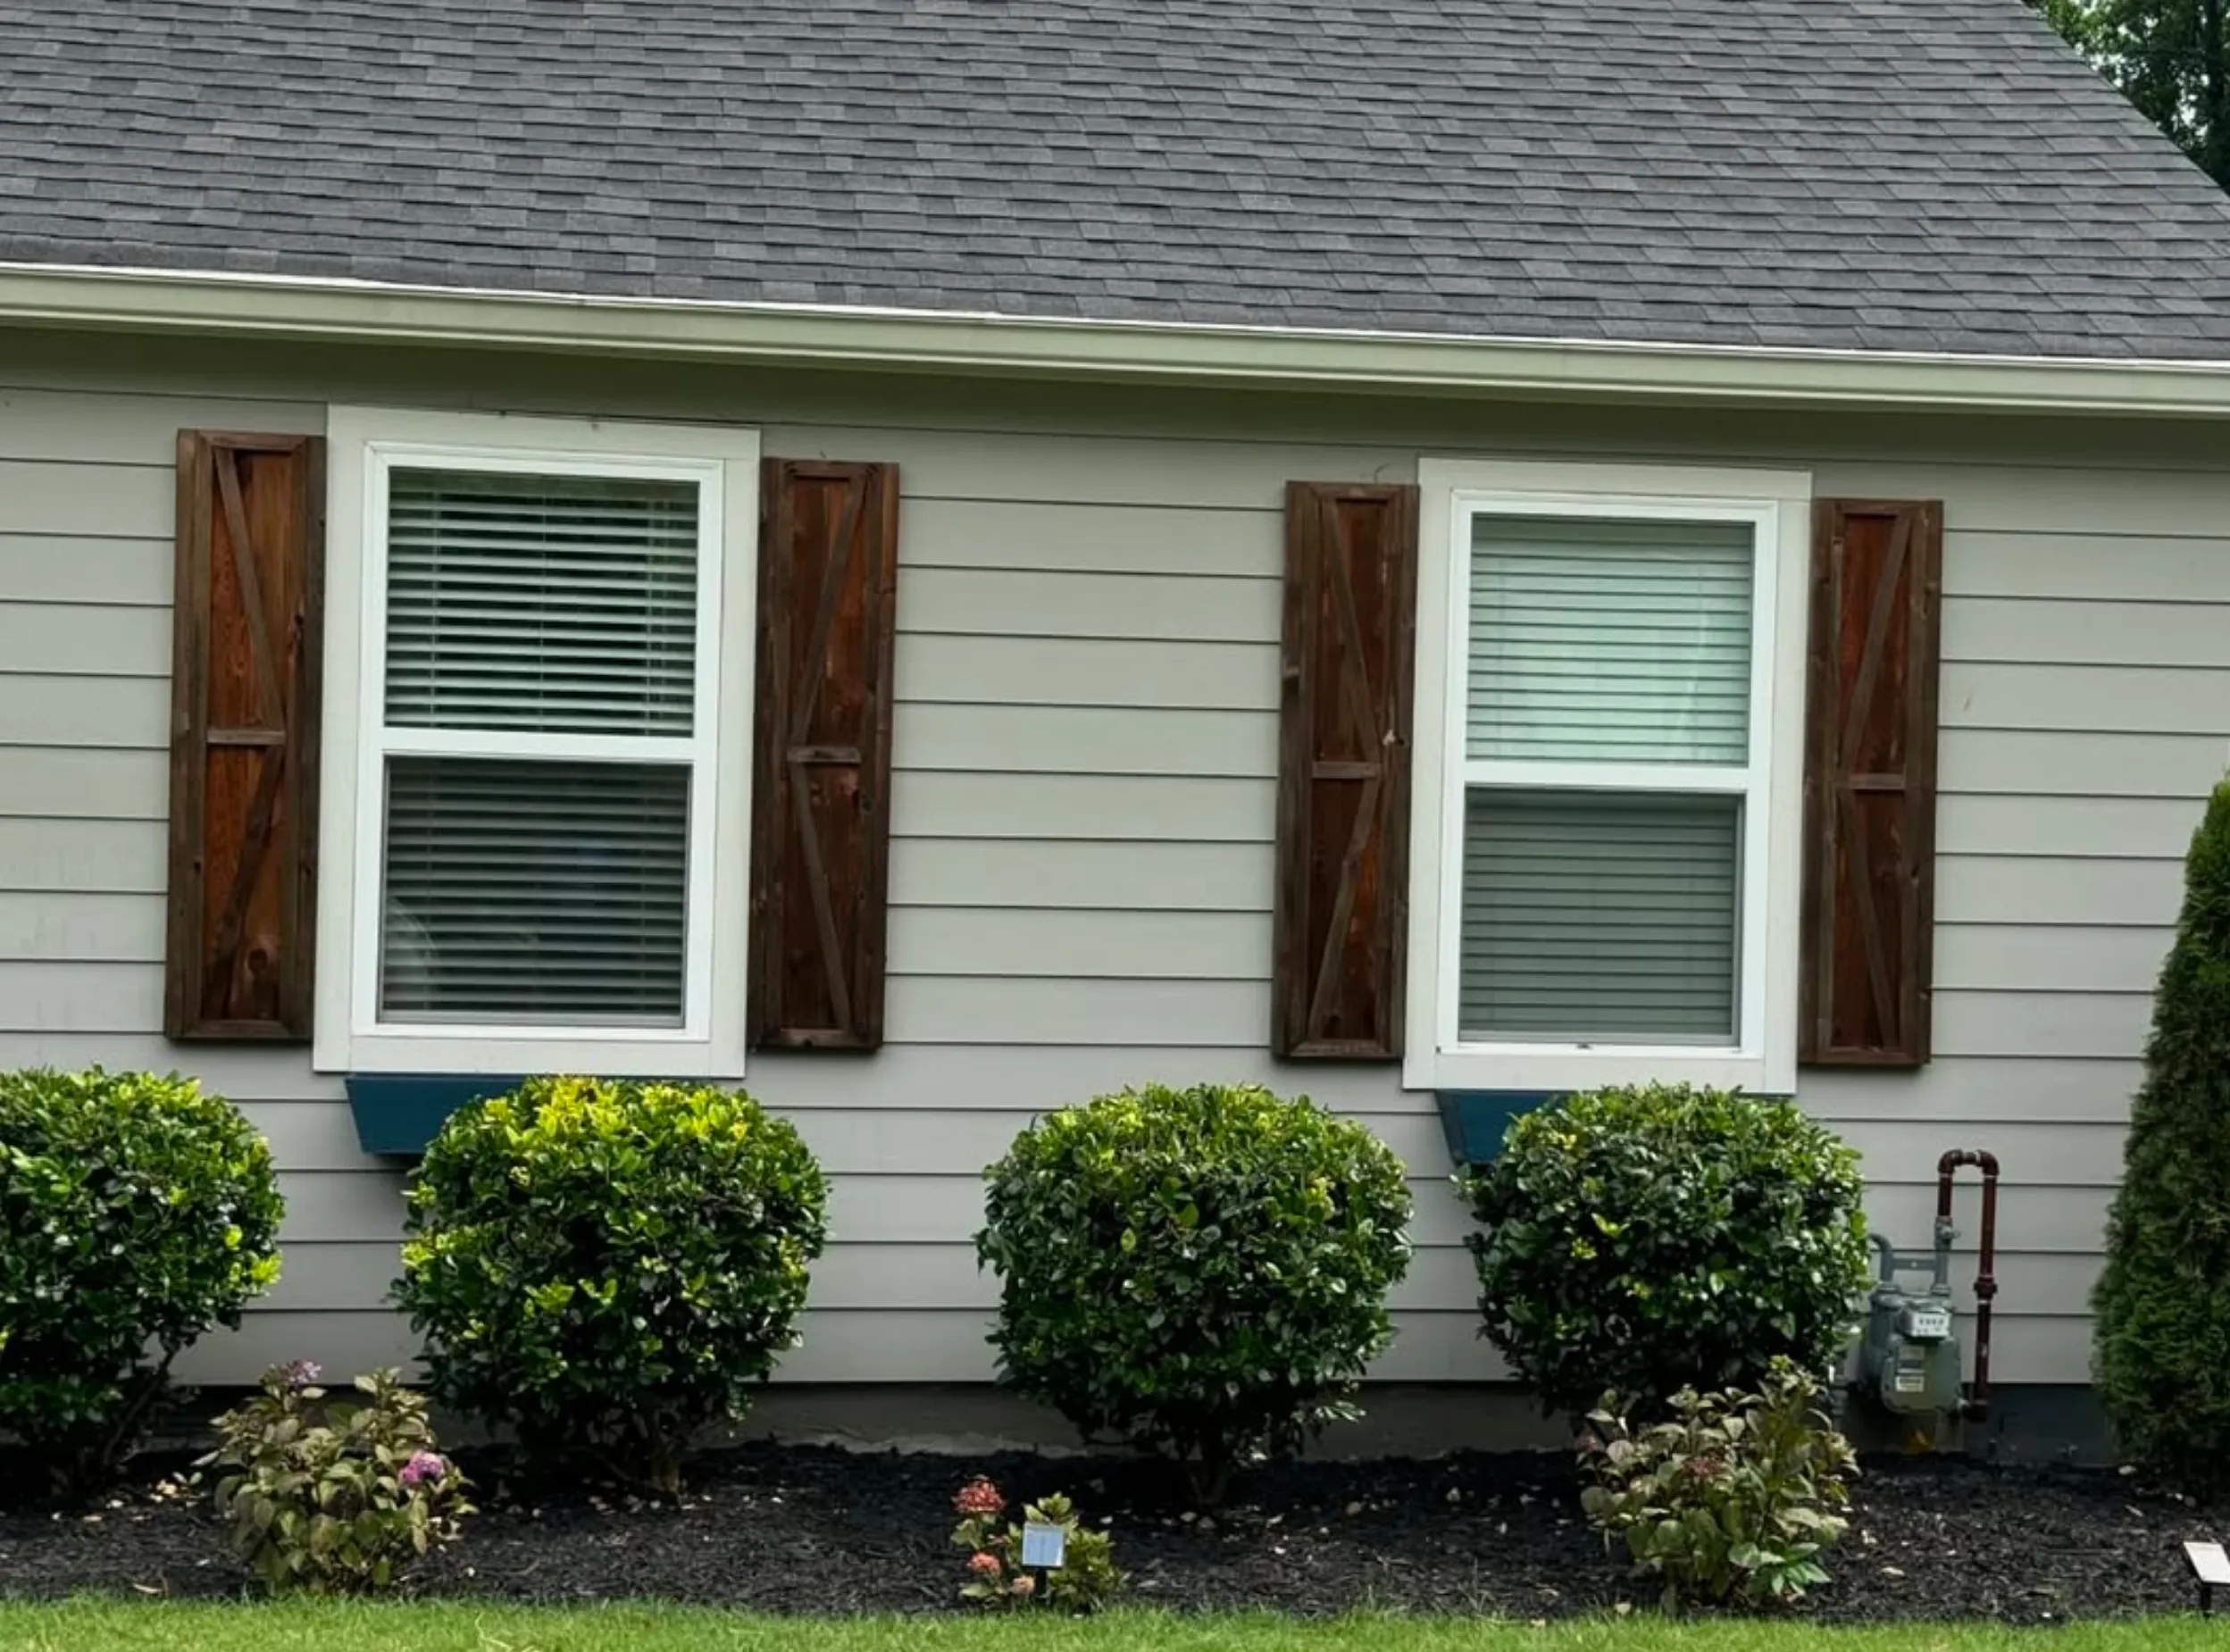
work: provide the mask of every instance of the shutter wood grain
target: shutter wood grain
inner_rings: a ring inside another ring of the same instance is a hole
[[[1401,1057],[1404,1029],[1411,719],[1416,613],[1417,495],[1416,487],[1290,482],[1288,489],[1274,937],[1272,1052],[1282,1057],[1391,1061]]]
[[[1824,499],[1816,503],[1806,768],[1799,1058],[1809,1065],[1918,1067],[1930,1060],[1942,526],[1940,503]]]
[[[883,1038],[899,472],[894,464],[768,459],[763,462],[759,668],[756,737],[748,1033],[754,1046],[807,1049],[875,1050]]]
[[[178,437],[168,903],[164,1028],[172,1039],[303,1041],[311,1035],[322,639],[324,454],[322,438],[181,430]]]

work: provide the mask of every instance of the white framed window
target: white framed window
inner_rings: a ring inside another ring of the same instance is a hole
[[[336,407],[329,417],[329,527],[315,1066],[323,1071],[742,1075],[758,440],[753,430]]]
[[[1786,1093],[1794,1088],[1809,475],[1610,465],[1424,461],[1422,464],[1407,1082],[1412,1089],[1562,1090],[1660,1079]]]

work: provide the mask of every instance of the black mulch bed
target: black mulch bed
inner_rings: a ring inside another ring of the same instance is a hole
[[[1068,1489],[1090,1520],[1108,1515],[1136,1600],[1182,1608],[1251,1607],[1317,1615],[1360,1606],[1544,1618],[1655,1600],[1650,1589],[1624,1577],[1579,1516],[1573,1471],[1560,1456],[1522,1454],[1270,1467],[1241,1478],[1226,1507],[1203,1516],[1138,1462],[1007,1456],[950,1458],[756,1445],[712,1455],[679,1505],[574,1493],[518,1501],[504,1488],[500,1458],[465,1456],[486,1506],[464,1537],[419,1574],[423,1593],[557,1603],[637,1596],[783,1612],[954,1610],[961,1556],[949,1543],[951,1494],[970,1473],[989,1472],[1012,1497]],[[1836,1578],[1800,1610],[1824,1620],[1991,1618],[2030,1623],[2185,1609],[2192,1604],[2180,1542],[2216,1531],[2199,1513],[2108,1473],[1986,1467],[1949,1459],[1869,1463],[1847,1543],[1830,1561]],[[151,1480],[88,1513],[0,1512],[0,1595],[48,1597],[87,1591],[209,1597],[238,1593],[245,1585],[203,1503],[155,1489]]]

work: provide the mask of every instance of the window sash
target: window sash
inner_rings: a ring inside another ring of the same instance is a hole
[[[1690,1059],[1703,1055],[1762,1060],[1766,1040],[1768,832],[1763,829],[1770,790],[1781,515],[1779,506],[1757,500],[1603,493],[1490,493],[1458,488],[1454,495],[1449,525],[1442,775],[1441,793],[1439,937],[1434,1006],[1438,1051],[1456,1056],[1556,1057],[1605,1051],[1633,1059]],[[1743,798],[1736,942],[1735,1038],[1733,1043],[1636,1041],[1608,1032],[1601,1040],[1466,1039],[1461,1028],[1462,912],[1465,823],[1468,796],[1482,787],[1534,790],[1739,794]],[[1743,765],[1471,758],[1467,713],[1473,671],[1469,645],[1477,517],[1531,516],[1747,525],[1753,537],[1748,760]]]
[[[723,461],[600,456],[572,452],[376,441],[367,445],[363,478],[363,616],[351,996],[351,1025],[356,1037],[421,1040],[703,1044],[712,1037],[713,911],[720,715],[720,645],[723,604]],[[675,765],[689,769],[683,1015],[679,1025],[395,1021],[380,1017],[380,914],[384,911],[388,759],[413,755],[499,761],[534,758],[608,763]],[[697,489],[697,601],[691,730],[688,735],[595,734],[390,725],[387,721],[389,480],[396,469],[689,482]]]
[[[1680,924],[1681,898],[1616,915],[1591,914],[1632,933],[1653,930],[1659,947],[1688,942],[1727,946],[1726,972],[1716,975],[1710,995],[1725,994],[1731,1036],[1740,1043],[1742,918],[1741,850],[1751,827],[1742,793],[1599,788],[1576,792],[1492,786],[1464,788],[1465,858],[1457,870],[1458,927],[1473,914],[1468,897],[1474,880],[1486,883],[1509,875],[1511,852],[1533,864],[1533,878],[1514,891],[1531,909],[1487,907],[1484,931],[1459,932],[1458,1031],[1465,1031],[1467,984],[1484,993],[1512,983],[1508,952],[1530,952],[1542,976],[1574,975],[1573,962],[1597,933],[1583,924],[1551,930],[1556,939],[1529,944],[1512,940],[1508,928],[1562,922],[1544,914],[1577,894],[1567,872],[1592,864],[1598,870],[1612,865],[1578,847],[1587,839],[1577,822],[1574,842],[1546,837],[1520,813],[1509,822],[1515,835],[1490,841],[1500,849],[1476,864],[1472,858],[1473,810],[1483,800],[1504,797],[1551,815],[1580,798],[1641,802],[1667,798],[1716,805],[1717,813],[1703,813],[1680,822],[1692,851],[1694,830],[1732,825],[1732,862],[1712,855],[1700,875],[1725,883],[1729,929],[1701,930]],[[1712,1030],[1652,1033],[1637,1025],[1551,1030],[1546,1021],[1529,1031],[1514,1028],[1476,1035],[1474,1041],[1498,1046],[1569,1041],[1612,1050],[1662,1046],[1708,1052],[1730,1048],[1729,1036]],[[1620,958],[1624,970],[1606,970],[1594,986],[1613,986],[1663,999],[1672,979],[1650,968],[1646,951],[1619,955],[1614,945],[1591,948]],[[1594,821],[1596,831],[1617,831],[1619,823],[1615,811]],[[1670,891],[1660,864],[1649,888]],[[1557,996],[1554,981],[1539,983],[1549,997]],[[1646,880],[1652,869],[1645,859],[1637,865]],[[1678,894],[1693,900],[1696,890],[1687,887]],[[1542,997],[1518,986],[1518,997]]]

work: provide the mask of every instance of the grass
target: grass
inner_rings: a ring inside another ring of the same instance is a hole
[[[565,1609],[514,1608],[451,1603],[218,1605],[84,1600],[59,1605],[0,1603],[0,1652],[2192,1652],[2230,1646],[2230,1618],[2219,1627],[2190,1617],[2072,1625],[2043,1631],[1926,1624],[1842,1630],[1752,1621],[1682,1623],[1640,1616],[1548,1625],[1369,1615],[1312,1624],[1257,1615],[1175,1617],[1127,1611],[1082,1623],[1043,1616],[784,1619],[642,1605]]]

